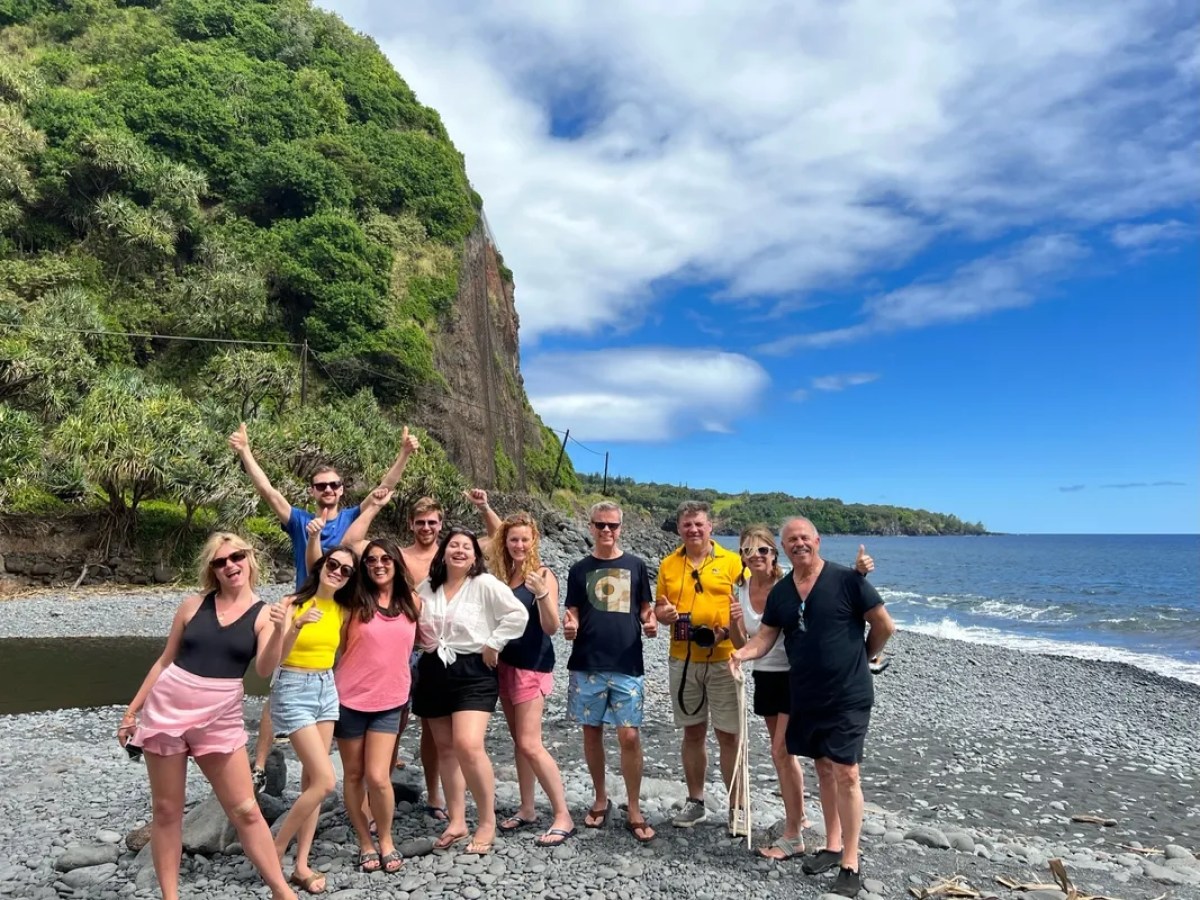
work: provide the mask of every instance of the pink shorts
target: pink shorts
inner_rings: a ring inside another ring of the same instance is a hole
[[[517,668],[501,661],[498,665],[499,691],[501,699],[518,706],[539,696],[546,697],[553,691],[553,673]]]
[[[207,678],[190,673],[173,664],[163,671],[146,698],[138,728],[130,739],[131,743],[152,754],[164,756],[187,754],[198,756],[217,753],[228,754],[246,745],[248,738],[243,719],[243,703],[244,689],[242,680],[231,678]]]

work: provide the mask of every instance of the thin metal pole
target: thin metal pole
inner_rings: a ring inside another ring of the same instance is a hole
[[[551,496],[557,485],[557,481],[567,442],[570,433],[568,428],[564,435],[550,487],[550,492]]]
[[[609,452],[605,451],[605,461],[602,492],[602,495],[607,495],[608,470],[609,464]]]

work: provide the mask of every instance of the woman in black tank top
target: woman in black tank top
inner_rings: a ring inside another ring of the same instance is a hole
[[[183,814],[188,755],[194,757],[236,830],[245,852],[271,890],[273,900],[296,900],[284,877],[270,831],[254,797],[242,715],[243,678],[251,660],[264,678],[278,665],[289,613],[283,604],[267,607],[253,594],[259,570],[252,547],[236,534],[217,532],[208,539],[199,557],[199,579],[206,593],[188,596],[177,609],[163,654],[154,663],[123,718],[117,732],[118,742],[135,756],[135,748],[142,748],[150,775],[153,810],[151,840],[154,865],[164,900],[178,900]]]

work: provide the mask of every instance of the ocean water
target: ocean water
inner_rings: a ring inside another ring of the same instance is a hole
[[[1006,646],[1023,651],[1118,661],[1200,685],[1200,535],[1011,535],[980,537],[861,537],[839,535],[822,537],[822,557],[851,566],[861,542],[877,563],[871,578],[900,628],[946,638]],[[736,536],[718,538],[726,546],[737,548]]]

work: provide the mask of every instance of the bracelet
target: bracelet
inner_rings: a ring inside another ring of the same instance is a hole
[[[535,601],[540,601],[550,596],[548,591],[542,594],[534,596]]]

